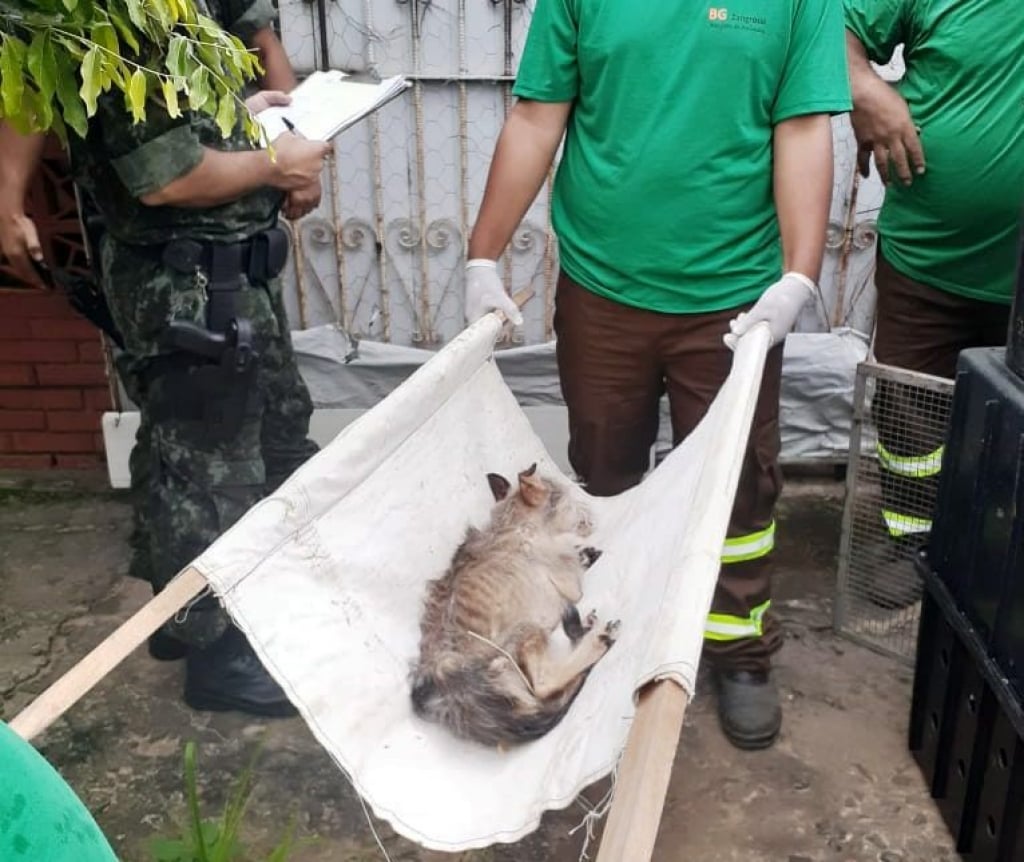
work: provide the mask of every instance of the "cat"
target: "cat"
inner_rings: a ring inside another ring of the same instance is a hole
[[[592,531],[588,511],[558,485],[537,475],[536,464],[518,474],[518,489],[512,494],[510,481],[496,473],[486,475],[495,501],[487,527],[469,527],[445,574],[429,583],[421,621],[420,655],[411,672],[411,699],[416,715],[439,723],[461,738],[501,748],[540,738],[557,725],[566,714],[593,665],[605,655],[618,636],[618,620],[601,625],[593,612],[582,621],[576,605],[582,597],[582,575],[602,556],[600,551],[583,543]],[[560,622],[571,643],[571,651],[554,652],[550,637]]]

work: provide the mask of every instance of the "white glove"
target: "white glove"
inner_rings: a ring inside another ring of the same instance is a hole
[[[739,338],[757,324],[763,322],[768,324],[771,336],[771,345],[776,345],[783,341],[795,324],[798,316],[804,306],[817,290],[815,283],[809,277],[797,272],[787,272],[782,278],[767,289],[749,311],[740,314],[730,322],[730,333],[724,336],[724,340],[729,349],[734,349]]]
[[[501,310],[514,325],[522,325],[523,318],[516,304],[506,292],[497,271],[497,261],[483,259],[472,259],[466,263],[465,313],[468,323],[474,323],[492,310]]]

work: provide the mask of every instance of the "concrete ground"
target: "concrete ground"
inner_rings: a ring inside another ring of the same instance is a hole
[[[699,692],[686,717],[654,858],[658,862],[941,862],[956,859],[950,838],[905,747],[911,676],[909,668],[832,635],[830,609],[843,491],[840,483],[790,481],[779,513],[777,601],[788,635],[776,672],[785,702],[785,726],[780,742],[767,752],[742,753],[731,748],[719,732],[712,698]],[[181,770],[183,745],[190,739],[198,743],[201,794],[209,812],[215,814],[260,739],[264,743],[245,835],[260,860],[294,814],[303,843],[292,859],[310,862],[367,862],[382,858],[357,797],[299,719],[265,722],[233,714],[195,714],[180,703],[181,663],[156,663],[140,648],[36,742],[82,798],[123,860],[151,860],[147,845],[154,835],[173,835],[186,816]],[[148,587],[125,577],[129,512],[125,499],[104,489],[101,476],[90,483],[0,477],[0,712],[7,721],[146,600]],[[463,855],[462,862],[574,861],[580,857],[584,829],[568,834],[582,819],[583,807],[548,814],[539,830],[521,843]],[[409,862],[448,859],[419,849],[376,824],[391,860]],[[602,783],[585,794],[596,802],[608,787]]]

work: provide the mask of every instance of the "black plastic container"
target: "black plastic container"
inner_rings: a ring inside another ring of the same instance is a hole
[[[963,858],[972,862],[1020,862],[1024,857],[1024,711],[1021,702],[989,654],[985,644],[956,603],[948,589],[922,556],[917,565],[925,586],[920,623],[908,744]]]
[[[1005,361],[1005,348],[963,350],[958,361],[955,390],[930,539],[930,564],[974,627],[979,638],[1019,694],[1024,694],[1024,379],[1012,372]]]

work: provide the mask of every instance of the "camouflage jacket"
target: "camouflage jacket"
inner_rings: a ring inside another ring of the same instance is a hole
[[[239,122],[227,140],[222,137],[212,117],[184,109],[178,118],[171,118],[163,106],[152,100],[147,104],[146,120],[136,125],[125,108],[122,96],[113,90],[100,96],[96,114],[90,119],[88,133],[84,140],[71,133],[69,147],[75,180],[98,209],[110,236],[127,244],[158,244],[182,237],[226,241],[238,240],[273,225],[284,195],[268,186],[251,192],[231,202],[207,208],[163,206],[146,206],[139,198],[162,187],[198,166],[205,147],[226,151],[252,150]],[[244,41],[272,21],[275,13],[268,0],[199,0],[219,23]]]

